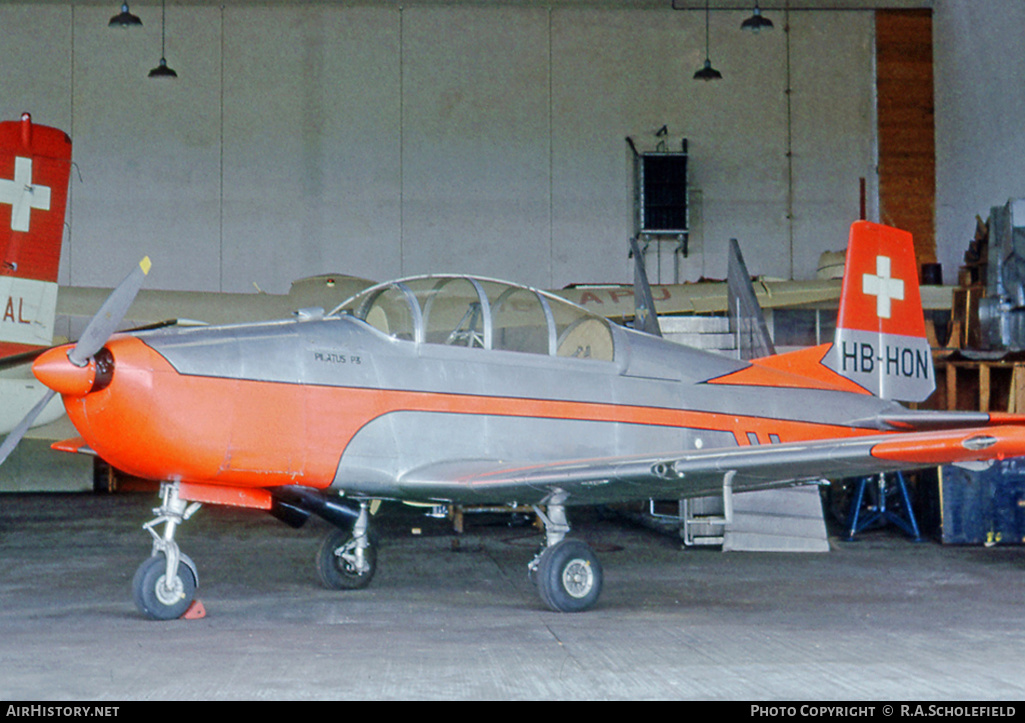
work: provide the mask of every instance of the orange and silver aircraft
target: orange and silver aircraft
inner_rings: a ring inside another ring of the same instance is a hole
[[[0,122],[0,401],[0,433],[10,431],[40,397],[44,389],[31,374],[29,364],[33,354],[53,345],[58,286],[57,282],[71,164],[71,141],[65,133],[55,128],[35,124],[26,112],[20,120]],[[38,425],[52,421],[64,413],[61,404],[55,400],[36,419]]]
[[[121,471],[161,483],[161,505],[145,528],[153,538],[152,556],[141,564],[133,580],[134,601],[145,616],[166,620],[186,614],[199,584],[196,564],[179,549],[175,532],[204,503],[261,509],[296,527],[314,514],[337,525],[315,558],[321,582],[334,589],[368,586],[378,565],[370,515],[381,500],[431,504],[530,504],[545,526],[545,546],[527,567],[543,602],[554,611],[585,611],[598,601],[603,581],[602,564],[587,544],[571,538],[567,510],[575,505],[722,494],[728,504],[732,493],[951,463],[986,461],[1025,454],[1025,415],[910,411],[895,400],[923,400],[935,387],[909,233],[861,221],[852,226],[836,336],[831,344],[744,362],[670,343],[656,335],[624,327],[543,291],[487,279],[441,276],[407,278],[370,287],[333,310],[305,309],[283,321],[113,334],[150,268],[146,259],[120,284],[75,344],[53,348],[34,361],[34,374],[50,389],[39,404],[59,393],[80,436],[54,445],[58,449],[96,454]],[[32,412],[0,447],[1,463],[31,422]]]

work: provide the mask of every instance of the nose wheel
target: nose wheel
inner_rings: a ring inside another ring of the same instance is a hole
[[[155,620],[171,620],[179,618],[185,613],[193,601],[197,585],[197,578],[193,571],[194,565],[187,556],[182,555],[176,571],[169,575],[167,560],[163,553],[151,557],[142,563],[136,572],[132,582],[133,598],[138,609],[146,616]]]
[[[153,537],[152,555],[140,565],[133,578],[132,587],[134,601],[140,612],[148,618],[158,620],[172,620],[180,617],[186,612],[193,601],[198,583],[198,574],[196,566],[188,556],[181,553],[174,537],[177,527],[199,509],[200,503],[190,504],[179,497],[179,485],[175,483],[166,483],[161,486],[161,506],[153,510],[157,517],[143,526]],[[161,524],[165,525],[162,534],[158,534],[154,528]]]

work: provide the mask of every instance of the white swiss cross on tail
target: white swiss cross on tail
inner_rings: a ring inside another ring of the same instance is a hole
[[[886,256],[876,256],[876,274],[862,274],[862,292],[877,298],[876,312],[878,317],[882,319],[891,319],[891,300],[904,300],[904,282],[900,279],[891,278],[891,259]]]
[[[823,360],[823,364],[872,393],[885,398],[906,401],[922,401],[930,395],[935,387],[931,350],[926,337],[912,236],[908,232],[860,220],[852,225],[847,253],[843,287],[834,342]]]
[[[11,215],[11,230],[25,232],[30,231],[30,209],[50,210],[51,190],[48,186],[32,184],[32,159],[18,156],[15,160],[15,170],[13,179],[0,179],[0,204],[7,204],[12,206]]]

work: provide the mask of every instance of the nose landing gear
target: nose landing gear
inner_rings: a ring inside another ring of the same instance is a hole
[[[152,555],[137,570],[132,581],[133,598],[138,609],[147,617],[158,620],[169,620],[181,617],[192,603],[198,583],[198,573],[194,562],[180,551],[174,539],[176,528],[200,508],[200,503],[189,504],[180,498],[178,483],[163,483],[161,487],[162,506],[153,510],[157,517],[143,526],[153,537]],[[154,528],[164,522],[163,534],[158,534]]]

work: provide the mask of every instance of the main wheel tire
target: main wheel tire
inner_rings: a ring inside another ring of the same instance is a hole
[[[578,540],[564,540],[546,549],[538,563],[535,580],[541,599],[550,609],[560,612],[581,612],[593,606],[600,595],[603,581],[603,571],[598,558],[587,544]]]
[[[316,565],[318,576],[322,584],[328,589],[341,590],[363,589],[369,585],[376,571],[377,561],[377,546],[371,537],[369,546],[364,549],[364,557],[368,568],[362,572],[357,570],[354,562],[345,556],[355,553],[356,542],[349,532],[338,529],[327,536],[317,552]]]
[[[182,554],[178,567],[177,575],[170,586],[165,585],[166,569],[166,558],[162,552],[149,558],[140,565],[135,574],[132,582],[133,598],[137,607],[142,614],[154,620],[170,620],[180,618],[186,611],[193,601],[197,585],[196,577],[193,572],[191,560]]]

